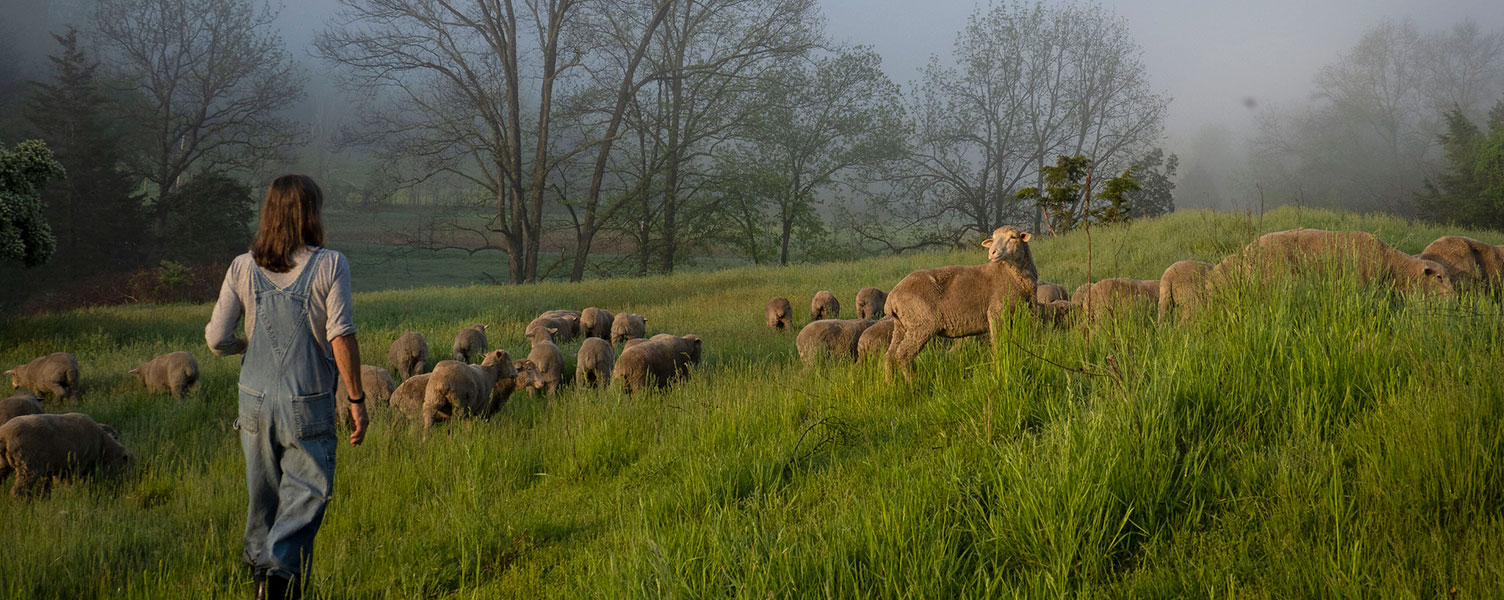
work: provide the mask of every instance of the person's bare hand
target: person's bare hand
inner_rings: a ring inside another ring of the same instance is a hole
[[[364,404],[350,404],[350,412],[354,425],[354,429],[350,436],[350,442],[352,446],[360,445],[364,439],[369,420]]]

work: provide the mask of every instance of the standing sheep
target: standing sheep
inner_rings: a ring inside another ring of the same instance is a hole
[[[699,363],[702,355],[702,343],[700,337],[693,335],[686,335],[681,337],[657,337],[625,348],[617,358],[613,374],[613,381],[620,382],[628,393],[635,393],[649,386],[662,388],[674,381],[688,375],[690,368]]]
[[[0,427],[0,481],[15,470],[16,480],[11,493],[17,496],[28,493],[39,483],[44,491],[51,479],[100,470],[112,475],[127,475],[134,469],[134,457],[117,439],[113,428],[97,423],[87,415],[79,413],[62,414],[35,414],[16,417]]]
[[[560,315],[556,314],[552,315],[546,313],[529,322],[524,331],[524,337],[531,339],[540,334],[536,332],[552,329],[550,337],[559,343],[565,343],[573,340],[577,331],[581,328],[579,317],[566,314]],[[568,311],[550,311],[550,313],[560,313]]]
[[[609,339],[612,325],[614,318],[613,314],[607,310],[591,307],[583,310],[580,317],[581,336],[588,338],[592,337],[604,339]]]
[[[994,320],[1007,310],[1016,307],[1037,310],[1035,301],[1038,276],[1028,243],[1032,235],[1010,226],[997,229],[981,246],[989,248],[989,263],[972,266],[951,266],[915,271],[904,277],[889,293],[886,305],[887,311],[895,320],[892,340],[885,358],[885,373],[890,380],[895,368],[901,369],[906,379],[912,380],[914,359],[932,336],[939,335],[954,338],[990,333],[994,344],[998,343]]]
[[[885,315],[885,305],[887,294],[881,290],[870,287],[863,287],[857,293],[856,298],[858,313],[858,318],[875,321],[882,319]]]
[[[613,323],[610,342],[614,346],[632,339],[645,337],[645,324],[647,319],[640,315],[628,313],[616,315]]]
[[[481,324],[477,324],[461,331],[456,337],[452,348],[454,360],[464,363],[468,363],[485,355],[487,348],[487,341],[485,332],[488,326]]]
[[[404,381],[427,370],[429,351],[425,338],[420,333],[411,331],[403,334],[394,341],[389,350],[388,359],[388,366],[398,373],[399,378]]]
[[[562,383],[564,367],[564,355],[551,336],[558,331],[552,328],[529,330],[528,337],[531,347],[527,358],[536,368],[542,383],[542,388],[547,395],[554,395]]]
[[[1092,283],[1084,284],[1077,288],[1071,299],[1071,304],[1080,309],[1087,320],[1093,321],[1127,315],[1131,311],[1141,309],[1149,314],[1154,312],[1159,300],[1159,280],[1139,280],[1124,278],[1108,278]]]
[[[1172,311],[1178,310],[1180,320],[1184,321],[1198,308],[1208,278],[1214,266],[1209,263],[1191,260],[1184,260],[1173,263],[1163,273],[1159,281],[1157,320],[1162,323],[1166,321]]]
[[[536,393],[545,386],[541,374],[531,360],[524,359],[513,362],[517,374],[513,382],[513,393],[526,390]]]
[[[1272,262],[1298,265],[1309,264],[1311,260],[1339,261],[1354,268],[1360,280],[1366,283],[1376,279],[1385,279],[1398,290],[1407,293],[1451,295],[1453,291],[1451,280],[1444,266],[1434,261],[1410,256],[1391,247],[1370,233],[1354,231],[1330,231],[1315,229],[1293,229],[1263,235],[1238,253],[1226,258],[1215,266],[1211,278],[1211,285],[1220,284],[1235,272],[1249,273],[1255,267]]]
[[[184,351],[178,351],[161,355],[142,365],[128,372],[133,375],[145,386],[149,394],[158,394],[169,393],[176,399],[181,399],[185,391],[190,387],[196,387],[199,381],[199,365],[191,353]]]
[[[1461,236],[1444,236],[1427,245],[1416,258],[1433,261],[1442,265],[1455,286],[1460,289],[1478,289],[1498,295],[1504,291],[1504,246],[1498,246]]]
[[[33,359],[27,364],[14,367],[3,374],[10,375],[13,388],[30,391],[40,398],[50,394],[56,400],[78,400],[81,394],[78,362],[72,354],[60,352]]]
[[[389,372],[384,368],[372,365],[361,365],[361,376],[362,388],[368,407],[375,405],[389,405],[394,390],[396,386]],[[336,411],[340,424],[347,428],[353,428],[353,422],[349,410],[349,393],[343,377],[337,377],[337,383],[335,395],[337,407]]]
[[[808,367],[813,366],[826,356],[845,361],[855,360],[858,355],[858,342],[863,333],[875,323],[871,320],[865,319],[842,320],[838,319],[825,319],[811,322],[802,329],[796,339],[796,347],[802,363]]]
[[[575,384],[584,387],[593,386],[603,388],[609,385],[615,361],[615,355],[611,346],[606,340],[599,338],[589,338],[582,344],[577,354]]]
[[[426,386],[422,410],[422,414],[425,432],[435,423],[459,415],[491,416],[511,394],[517,373],[513,361],[505,350],[497,350],[486,354],[480,366],[455,361],[442,361],[435,366]]]
[[[765,307],[765,323],[770,327],[782,331],[792,328],[792,306],[788,299],[783,297],[775,297],[768,301]]]
[[[421,416],[427,387],[431,374],[415,374],[401,383],[392,393],[389,400],[389,404],[394,413],[409,418],[416,419]]]
[[[839,319],[840,304],[834,295],[830,291],[821,290],[814,295],[811,302],[811,321],[826,319]]]
[[[28,392],[20,392],[4,399],[0,399],[0,426],[11,419],[21,416],[33,414],[40,414],[45,412],[36,396]]]

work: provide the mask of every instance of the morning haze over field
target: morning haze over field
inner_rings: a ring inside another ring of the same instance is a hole
[[[247,378],[237,312],[207,327],[235,258],[250,247],[273,178],[306,173],[322,189],[325,243],[348,264],[354,333],[364,351],[354,365],[371,417],[361,445],[338,443],[333,491],[308,570],[292,578],[317,598],[882,597],[1504,597],[1504,144],[1504,13],[1487,0],[1222,3],[784,0],[311,0],[11,0],[0,6],[0,364],[16,393],[0,403],[1,598],[250,598],[269,573],[241,566],[247,499],[247,425],[278,401]],[[297,422],[344,440],[359,420],[352,380],[330,390],[288,392],[335,407]],[[294,309],[325,331],[340,311],[323,303]]]

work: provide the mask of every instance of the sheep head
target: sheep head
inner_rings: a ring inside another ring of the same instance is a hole
[[[4,374],[11,376],[11,384],[13,388],[21,388],[21,380],[24,375],[25,369],[25,365],[18,366],[10,370],[5,371]]]
[[[1424,259],[1418,259],[1413,261],[1406,276],[1402,278],[1402,284],[1411,292],[1449,296],[1453,294],[1453,283],[1445,267],[1436,261]]]
[[[1006,226],[997,229],[993,232],[992,236],[982,242],[982,246],[989,249],[989,262],[1000,262],[1008,260],[1027,249],[1026,245],[1032,238],[1031,234],[1010,226]]]

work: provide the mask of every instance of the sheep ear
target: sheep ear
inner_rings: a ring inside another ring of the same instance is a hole
[[[1020,234],[1020,239],[1024,242],[1029,242],[1032,238],[1032,233],[1024,232]]]
[[[559,330],[558,328],[553,327],[549,327],[547,330],[552,334],[557,334]]]
[[[134,368],[136,369],[132,369],[127,373],[134,375],[139,374],[140,370],[140,368]]]
[[[994,242],[993,238],[989,237],[983,241],[981,245],[988,248],[992,247]]]
[[[4,375],[13,375],[17,374],[15,369],[11,369],[4,372]]]
[[[489,326],[485,324],[482,324],[481,327],[482,330],[484,330],[488,329]]]

